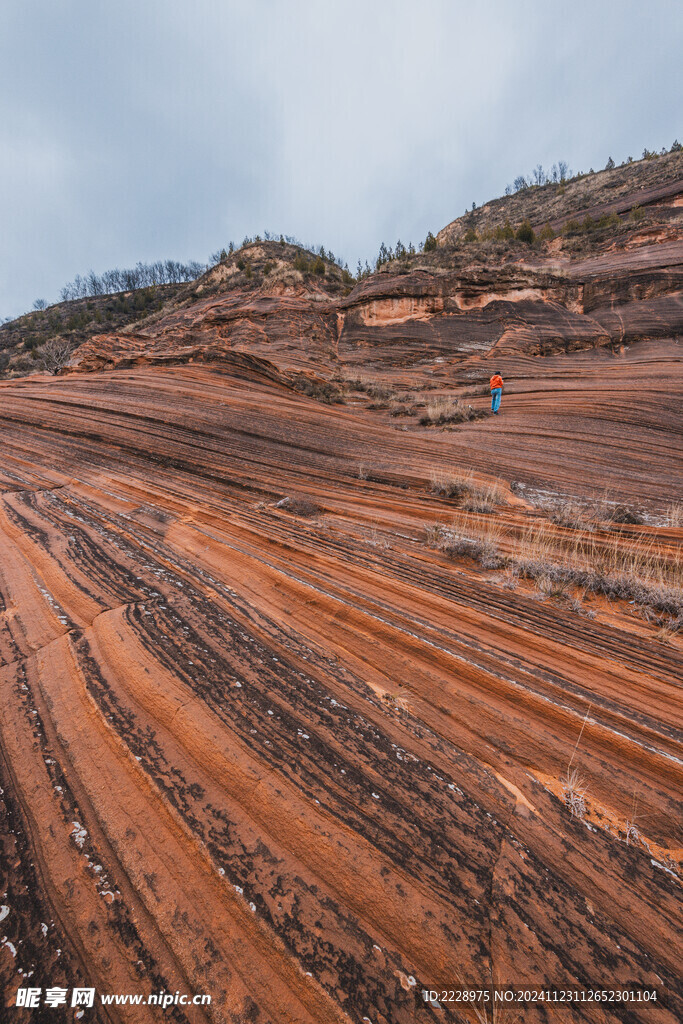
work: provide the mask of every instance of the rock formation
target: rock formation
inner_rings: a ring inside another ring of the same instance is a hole
[[[681,643],[674,616],[675,585],[658,598],[608,596],[603,577],[579,599],[534,586],[533,566],[506,561],[515,542],[542,533],[561,551],[578,537],[595,552],[656,553],[668,573],[680,558],[681,526],[667,506],[681,496],[681,413],[671,395],[681,382],[681,223],[667,214],[649,236],[640,223],[583,254],[513,245],[507,255],[444,247],[404,268],[398,261],[350,289],[330,267],[317,279],[299,271],[275,242],[251,250],[251,280],[232,264],[220,266],[134,330],[95,336],[79,349],[69,373],[0,381],[0,973],[7,1021],[71,1019],[75,1011],[15,1009],[17,987],[94,985],[99,995],[86,1021],[158,1021],[157,1006],[100,1005],[101,993],[207,993],[211,1005],[169,1007],[172,1021],[408,1024],[414,1021],[677,1021],[683,1014],[679,937],[681,901]],[[510,1005],[500,1017],[464,1004],[425,1005],[421,990],[495,986],[658,990],[659,1002]],[[550,521],[543,501],[605,498],[638,510],[637,522],[575,528]],[[496,506],[482,513],[463,511],[441,480],[468,469],[483,488],[497,479]],[[440,397],[473,405],[477,418],[429,426],[429,402]],[[496,556],[472,559],[457,538],[474,523],[496,541]],[[507,379],[501,417],[486,417],[485,385],[494,369]]]

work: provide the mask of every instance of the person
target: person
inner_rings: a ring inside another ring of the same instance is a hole
[[[492,412],[497,415],[500,406],[503,386],[504,383],[500,373],[496,372],[490,379],[490,385],[492,400]]]

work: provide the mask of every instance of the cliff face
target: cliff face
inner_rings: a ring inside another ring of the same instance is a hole
[[[675,338],[683,334],[683,243],[679,237],[576,261],[553,259],[434,272],[422,267],[405,273],[383,272],[358,285],[347,298],[312,300],[306,295],[238,291],[194,303],[187,309],[167,315],[144,334],[96,335],[76,353],[77,369],[89,370],[151,362],[214,360],[233,350],[269,356],[291,366],[310,364],[333,371],[348,365],[423,366],[437,358],[459,363],[471,356],[499,359],[509,355],[543,355],[604,346],[614,348],[647,338]]]
[[[443,230],[437,252],[394,260],[350,290],[343,287],[337,267],[314,279],[296,270],[293,249],[273,243],[257,244],[243,251],[240,259],[256,269],[249,281],[238,271],[235,262],[212,270],[176,308],[168,308],[135,334],[95,336],[76,353],[77,368],[87,370],[150,362],[216,360],[229,351],[251,352],[293,367],[309,365],[331,373],[357,366],[435,368],[435,359],[459,365],[474,357],[480,359],[546,355],[604,346],[614,350],[642,339],[677,338],[683,331],[683,175],[648,186],[652,169],[635,165],[636,171],[620,169],[594,176],[601,181],[582,198],[586,201],[618,192],[618,198],[591,207],[594,216],[535,248],[483,235],[470,244],[458,241],[471,215]],[[659,173],[680,174],[683,156],[672,153]],[[534,204],[553,202],[551,193],[526,200]]]

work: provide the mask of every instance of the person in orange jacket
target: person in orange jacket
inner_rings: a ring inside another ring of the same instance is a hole
[[[497,372],[490,378],[490,385],[492,400],[492,412],[497,415],[500,406],[502,394],[502,390],[504,382],[500,374]]]

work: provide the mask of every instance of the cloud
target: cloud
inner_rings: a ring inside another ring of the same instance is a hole
[[[0,266],[0,314],[19,314],[39,295],[54,301],[62,284],[79,273],[163,257],[204,259],[227,241],[268,229],[323,243],[354,264],[358,256],[372,257],[381,241],[420,240],[476,203],[500,193],[516,174],[561,158],[581,170],[672,142],[678,132],[682,22],[678,4],[578,0],[569,8],[523,0],[488,2],[357,0],[260,0],[247,4],[224,0],[151,0],[103,5],[76,0],[25,0],[0,14],[0,214],[4,241]]]

